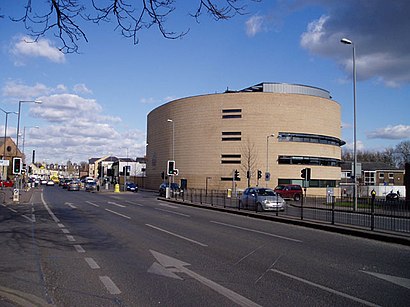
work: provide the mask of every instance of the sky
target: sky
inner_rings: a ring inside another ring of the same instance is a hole
[[[206,14],[201,15],[197,21],[191,17],[198,7],[199,1],[175,1],[175,10],[168,16],[164,25],[169,32],[188,33],[177,39],[165,39],[155,26],[139,31],[137,44],[131,39],[122,36],[114,21],[98,24],[77,20],[87,39],[78,39],[78,53],[63,53],[58,50],[63,46],[53,29],[34,42],[22,22],[12,21],[24,15],[26,1],[3,0],[0,7],[0,97],[0,108],[8,112],[18,112],[19,101],[41,100],[41,104],[30,102],[21,103],[19,145],[21,149],[24,137],[24,152],[31,161],[31,151],[36,150],[36,161],[50,163],[83,162],[91,158],[112,155],[119,157],[141,157],[145,155],[147,114],[158,106],[175,99],[191,96],[224,92],[227,88],[238,90],[263,82],[273,82],[308,85],[328,90],[341,107],[342,135],[347,150],[353,148],[353,86],[352,71],[353,47],[339,42],[344,37],[354,42],[356,57],[357,150],[381,150],[410,139],[410,69],[410,0],[387,1],[383,0],[292,0],[238,1],[246,6],[244,13],[229,19],[216,21]],[[17,114],[9,113],[6,134],[16,140]],[[49,6],[48,1],[36,1],[35,11],[40,15]],[[0,112],[0,133],[4,136],[5,113]],[[85,6],[91,1],[79,0]],[[218,5],[226,1],[214,0]],[[86,7],[86,12],[92,12],[91,7]]]

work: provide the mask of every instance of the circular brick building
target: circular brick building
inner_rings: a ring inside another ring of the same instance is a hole
[[[301,169],[311,168],[310,194],[325,195],[327,187],[337,187],[341,177],[341,147],[344,143],[341,139],[341,118],[340,105],[332,100],[328,91],[310,86],[274,83],[262,83],[242,90],[183,98],[168,102],[150,112],[147,119],[147,161],[146,170],[147,178],[146,187],[156,189],[163,182],[162,173],[166,174],[167,160],[175,160],[175,166],[179,172],[174,181],[180,183],[183,178],[189,188],[205,188],[222,190],[232,188],[243,189],[249,185],[267,186],[273,188],[278,184],[302,184]],[[234,180],[236,170],[240,180]]]

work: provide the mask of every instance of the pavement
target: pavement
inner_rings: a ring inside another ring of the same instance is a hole
[[[14,200],[14,188],[3,188],[0,192],[0,202],[5,205],[22,204],[26,204],[30,203],[31,198],[33,194],[34,190],[38,189],[40,188],[34,188],[20,189],[19,192],[19,200],[17,201]]]

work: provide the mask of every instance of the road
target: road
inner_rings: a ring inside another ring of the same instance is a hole
[[[95,193],[67,191],[57,187],[45,187],[35,192],[30,205],[0,206],[1,255],[0,268],[0,306],[30,305],[43,306],[196,306],[407,306],[410,298],[410,247],[384,243],[294,226],[159,201],[154,193]]]

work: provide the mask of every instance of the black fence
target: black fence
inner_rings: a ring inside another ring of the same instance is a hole
[[[309,196],[303,198],[299,201],[290,200],[286,199],[286,205],[283,211],[268,211],[258,212],[256,207],[247,209],[263,214],[269,215],[271,214],[292,219],[298,219],[317,222],[382,232],[386,232],[403,235],[410,235],[410,202],[403,199],[389,201],[381,198],[358,198],[356,207],[353,199],[348,197],[325,197]],[[174,199],[188,202],[234,209],[239,210],[247,210],[240,205],[241,194],[233,192],[208,190],[200,189],[189,189],[180,194],[171,195]]]

